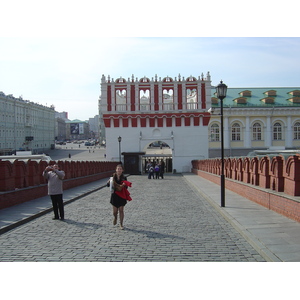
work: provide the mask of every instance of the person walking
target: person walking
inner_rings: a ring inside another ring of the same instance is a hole
[[[52,219],[59,219],[59,215],[61,220],[64,220],[64,214],[63,193],[63,180],[65,176],[65,172],[62,170],[60,170],[57,164],[47,166],[45,170],[43,172],[43,177],[47,180],[48,184],[48,194],[52,200],[52,204],[54,213],[54,218]]]
[[[160,167],[158,163],[155,165],[155,178],[158,179],[159,179],[160,171]]]
[[[160,167],[160,175],[162,179],[164,178],[164,174],[165,164],[163,160],[161,160]]]
[[[112,194],[111,193],[110,203],[112,204],[113,208],[113,225],[117,224],[118,213],[119,214],[120,222],[120,229],[124,229],[123,223],[124,219],[124,208],[127,203],[127,200],[131,200],[129,193],[127,190],[128,186],[131,186],[131,183],[127,181],[127,177],[124,174],[124,170],[121,164],[116,165],[116,171],[111,178],[107,183],[107,186],[110,186]],[[124,192],[123,189],[127,189]]]
[[[151,179],[151,176],[154,180],[154,168],[151,163],[148,169],[148,179]]]

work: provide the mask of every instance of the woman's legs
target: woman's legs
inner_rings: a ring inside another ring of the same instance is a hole
[[[113,225],[116,225],[117,223],[118,208],[114,206],[113,207],[113,217],[114,215]]]
[[[123,225],[124,215],[124,206],[122,206],[118,208],[114,206],[113,207],[113,217],[114,215],[113,225],[116,225],[117,223],[117,217],[119,212],[120,218],[120,228],[123,229],[124,229]]]
[[[124,227],[123,228],[124,213],[124,206],[120,206],[122,207],[119,207],[120,219],[120,228],[123,229]]]

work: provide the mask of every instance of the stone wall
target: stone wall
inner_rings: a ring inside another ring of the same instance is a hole
[[[44,161],[39,162],[30,160],[27,162],[17,160],[12,163],[8,161],[0,161],[0,209],[8,207],[48,195],[47,194],[47,184],[42,174],[48,163]],[[88,183],[105,178],[109,178],[114,171],[118,162],[82,161],[58,161],[59,168],[65,171],[65,178],[63,184],[64,190]],[[49,163],[50,164],[54,164],[54,161]]]
[[[268,208],[299,222],[300,222],[300,197],[300,155],[295,155],[291,156],[275,155],[273,156],[261,156],[251,157],[229,158],[225,158],[225,168],[224,172],[226,181],[225,183],[226,189],[231,190],[240,195]],[[217,184],[220,184],[221,164],[221,159],[209,159],[205,160],[196,160],[192,161],[192,172]]]

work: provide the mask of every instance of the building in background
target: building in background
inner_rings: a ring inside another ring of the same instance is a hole
[[[66,121],[68,121],[68,113],[66,112],[55,112],[55,120],[56,118],[55,127],[55,140],[58,142],[64,142],[66,139]]]
[[[23,99],[22,97],[16,98],[12,95],[6,95],[2,92],[0,92],[0,154],[2,155],[16,153],[14,152],[23,150],[32,151],[33,154],[46,152],[49,149],[54,148],[55,128],[55,111],[53,106],[49,107]]]
[[[300,149],[300,87],[267,87],[265,88],[228,88],[226,97],[223,101],[224,131],[224,152],[225,156],[244,156],[255,150],[264,150],[268,149],[279,150],[296,150]],[[212,89],[212,108],[213,112],[209,124],[209,157],[220,157],[220,129],[221,125],[220,121],[220,101],[216,96],[215,89]]]
[[[68,117],[68,112],[62,111],[64,112],[55,112],[55,116],[56,118],[60,118],[66,121],[69,120]]]
[[[59,118],[54,118],[56,119],[55,126],[55,140],[58,142],[62,142],[66,141],[67,138],[66,133],[66,120]]]
[[[90,138],[94,140],[99,141],[100,137],[100,130],[99,123],[100,125],[99,115],[95,115],[93,118],[89,118],[89,124],[90,134]]]
[[[90,130],[88,121],[82,121],[77,119],[75,120],[71,120],[65,121],[66,125],[66,140],[86,140],[90,138]]]

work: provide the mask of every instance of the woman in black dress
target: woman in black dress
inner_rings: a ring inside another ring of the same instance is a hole
[[[113,208],[113,214],[114,218],[113,221],[113,225],[117,225],[117,217],[119,212],[120,220],[120,229],[124,229],[123,225],[124,215],[124,206],[126,205],[127,201],[127,200],[123,198],[116,194],[116,190],[117,191],[123,188],[127,188],[127,186],[123,183],[122,185],[122,181],[127,180],[126,176],[124,176],[123,171],[124,171],[122,165],[118,164],[116,168],[116,172],[113,175],[113,191],[111,195],[110,203],[112,204]]]

